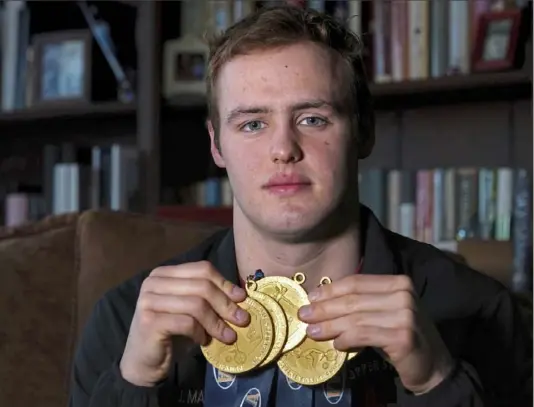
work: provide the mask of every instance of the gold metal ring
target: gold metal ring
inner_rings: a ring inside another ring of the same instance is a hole
[[[246,282],[246,286],[247,290],[254,291],[256,291],[257,287],[257,285],[256,281],[252,280],[253,279],[248,279]]]
[[[320,283],[319,285],[321,286],[327,284],[331,284],[332,282],[332,281],[328,276],[327,278],[326,276],[321,278]]]
[[[304,274],[300,272],[298,272],[294,275],[293,280],[299,284],[303,284],[305,282],[306,278]]]

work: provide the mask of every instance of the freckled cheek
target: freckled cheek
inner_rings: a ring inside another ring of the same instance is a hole
[[[239,151],[233,150],[231,156],[232,157],[226,157],[227,170],[233,174],[234,178],[238,178],[244,182],[249,182],[260,178],[261,170],[260,164],[261,160],[257,157],[250,153],[250,151]]]
[[[341,157],[332,149],[330,145],[322,142],[320,144],[316,144],[304,149],[305,155],[306,158],[311,167],[315,168],[317,172],[321,173],[332,170],[336,163]]]
[[[344,157],[331,151],[323,149],[324,150],[310,157],[309,164],[313,170],[316,177],[321,180],[321,184],[326,188],[329,189],[333,188],[336,179],[340,177],[345,164]]]

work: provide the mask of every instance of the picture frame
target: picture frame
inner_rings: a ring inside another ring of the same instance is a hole
[[[166,41],[164,45],[163,54],[163,87],[162,91],[163,95],[166,99],[171,99],[183,96],[206,96],[206,73],[209,50],[208,45],[200,38],[192,34],[188,34],[180,38]]]
[[[489,12],[481,15],[479,19],[472,59],[472,72],[478,72],[500,71],[515,68],[518,52],[518,43],[521,21],[521,14],[520,10],[515,9],[513,10],[506,10]]]
[[[92,70],[93,38],[91,32],[87,30],[76,30],[49,32],[37,34],[32,37],[33,58],[32,97],[32,106],[38,107],[49,106],[62,106],[85,105],[91,103],[92,83]]]

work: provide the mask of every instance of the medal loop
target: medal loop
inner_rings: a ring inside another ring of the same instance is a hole
[[[301,285],[305,282],[306,278],[305,274],[301,272],[297,272],[293,277],[293,280],[297,283]]]

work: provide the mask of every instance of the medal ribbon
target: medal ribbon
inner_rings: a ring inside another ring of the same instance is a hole
[[[207,362],[207,366],[205,380],[204,403],[204,407],[267,407],[268,405],[275,374],[277,369],[275,364],[265,369],[250,372],[238,376],[222,372]]]
[[[351,390],[347,382],[347,370],[345,366],[337,375],[325,383],[311,387],[302,385],[292,381],[279,371],[278,376],[276,400],[276,407],[283,407],[287,406],[296,407],[329,407],[333,405],[341,407],[351,407],[352,399]]]
[[[314,407],[314,389],[311,387],[305,386],[295,382],[286,377],[282,371],[278,371],[278,376],[276,396],[276,407],[286,406],[297,407]]]
[[[275,365],[259,371],[253,371],[243,375],[236,376],[222,372],[207,362],[205,381],[204,402],[204,407],[268,407],[275,376],[277,376],[276,395],[276,407],[329,407],[333,405],[341,407],[351,407],[352,397],[351,390],[347,382],[347,371],[345,367],[335,376],[325,383],[312,387],[301,385],[287,378]]]

